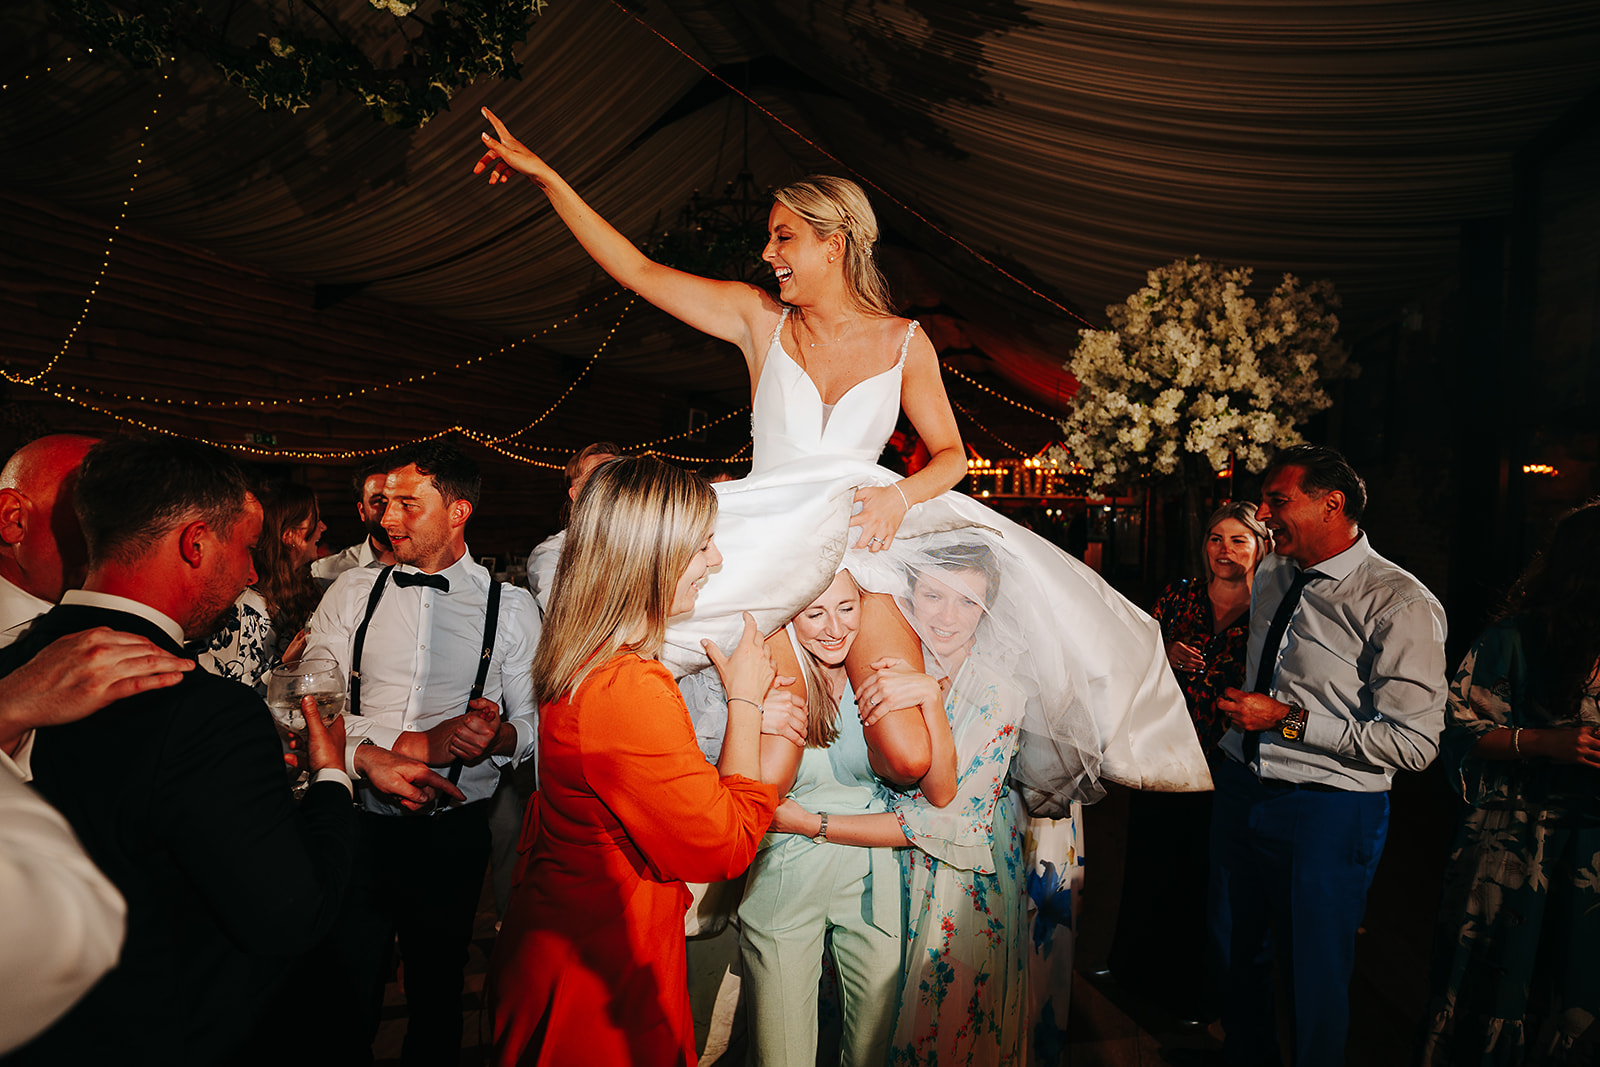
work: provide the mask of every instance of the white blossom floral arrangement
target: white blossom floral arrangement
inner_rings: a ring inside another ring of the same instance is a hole
[[[1304,285],[1287,273],[1261,307],[1247,292],[1253,273],[1194,256],[1149,272],[1146,286],[1107,310],[1110,330],[1084,330],[1067,366],[1079,383],[1070,416],[1063,421],[1066,454],[1054,457],[1064,466],[1074,462],[1086,470],[1095,487],[1130,484],[1141,476],[1184,477],[1185,456],[1201,457],[1213,472],[1226,469],[1230,455],[1254,474],[1263,470],[1276,449],[1302,442],[1296,426],[1332,403],[1321,382],[1358,373],[1336,336],[1338,298],[1329,280]]]

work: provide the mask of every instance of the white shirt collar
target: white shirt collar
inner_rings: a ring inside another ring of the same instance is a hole
[[[446,568],[436,573],[449,579],[451,590],[456,589],[469,580],[477,580],[477,573],[487,573],[473,558],[469,546],[459,559]],[[408,573],[427,573],[410,564],[397,564],[395,569]]]
[[[184,644],[184,634],[181,625],[167,615],[147,604],[121,596],[97,591],[79,590],[70,590],[63,596],[62,605],[80,605],[124,612],[138,616],[156,625],[180,646]]]
[[[24,590],[4,577],[0,577],[0,629],[10,629],[35,618],[51,609],[52,604]]]
[[[1336,582],[1341,581],[1372,553],[1364,530],[1350,547],[1306,569],[1311,570],[1332,579]]]

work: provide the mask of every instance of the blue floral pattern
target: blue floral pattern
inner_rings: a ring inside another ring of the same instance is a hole
[[[1024,812],[1006,780],[1018,742],[1016,719],[1022,705],[1019,693],[975,649],[957,676],[946,705],[955,736],[959,771],[956,799],[941,811],[917,793],[890,795],[890,805],[916,849],[900,850],[905,895],[905,976],[895,1034],[888,1061],[892,1065],[1010,1064],[1049,1062],[1030,1054],[1041,1008],[1049,1010],[1052,982],[1045,980],[1043,1000],[1030,996],[1030,973],[1040,952],[1029,949],[1028,891],[1033,835],[1023,835]],[[1070,973],[1071,937],[1056,946]],[[1045,861],[1046,868],[1075,863],[1075,856],[1059,855]]]

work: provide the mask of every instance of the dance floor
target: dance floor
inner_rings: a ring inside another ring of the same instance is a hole
[[[1352,1020],[1347,1061],[1369,1067],[1398,1067],[1415,1061],[1414,1042],[1426,999],[1428,961],[1442,864],[1450,832],[1450,806],[1439,774],[1432,768],[1427,774],[1399,774],[1392,794],[1393,812],[1389,841],[1371,892],[1352,984]],[[1062,1067],[1221,1067],[1220,1029],[1184,1030],[1117,986],[1114,978],[1093,976],[1108,951],[1120,891],[1122,830],[1126,820],[1126,794],[1115,793],[1089,811],[1086,822],[1088,874],[1067,1048]],[[495,913],[486,887],[477,918],[469,963],[461,1067],[478,1067],[486,1061],[487,1023],[480,1011],[483,978],[494,935]],[[378,1064],[397,1064],[404,1034],[403,995],[398,979],[387,990],[384,1018],[375,1049]],[[742,1054],[719,1062],[742,1065]]]

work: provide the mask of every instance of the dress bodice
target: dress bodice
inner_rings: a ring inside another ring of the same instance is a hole
[[[752,403],[752,473],[760,473],[793,461],[824,456],[841,456],[869,463],[876,462],[896,424],[900,408],[901,374],[910,339],[918,324],[910,323],[895,366],[855,384],[826,412],[823,399],[811,378],[781,345],[780,335],[790,309],[785,308],[771,340]]]

